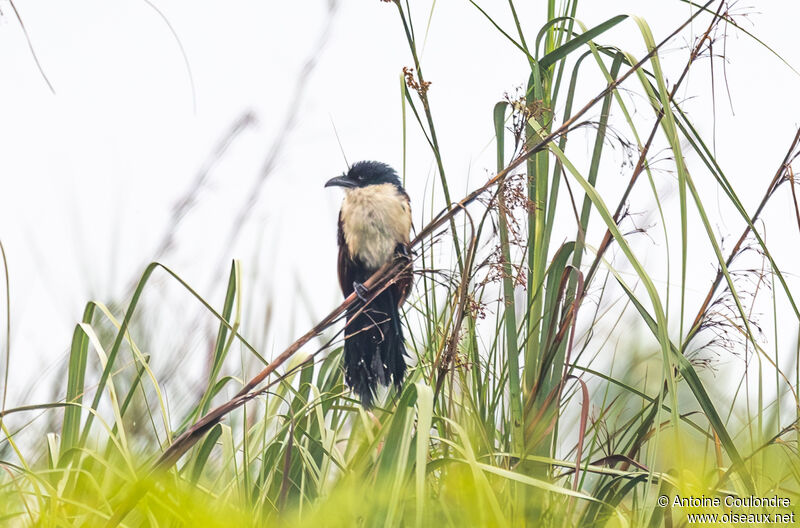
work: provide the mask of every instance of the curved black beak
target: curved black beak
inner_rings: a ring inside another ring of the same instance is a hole
[[[340,176],[331,179],[327,181],[324,187],[331,187],[338,186],[348,188],[353,188],[357,187],[357,183],[350,179],[346,176]]]

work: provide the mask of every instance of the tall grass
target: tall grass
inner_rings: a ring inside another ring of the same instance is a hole
[[[407,335],[414,362],[401,394],[388,393],[373,413],[361,409],[344,385],[341,368],[341,314],[358,300],[352,296],[282,353],[267,361],[242,335],[242,273],[237,262],[231,266],[224,302],[217,308],[171,270],[154,263],[145,270],[123,312],[92,301],[74,330],[62,401],[4,410],[0,518],[11,525],[72,526],[250,526],[433,526],[653,526],[681,524],[693,508],[658,506],[658,496],[787,496],[796,512],[800,494],[798,374],[781,370],[783,351],[767,352],[752,313],[753,295],[743,284],[748,279],[773,300],[772,326],[783,333],[800,319],[788,278],[773,258],[759,222],[762,211],[778,193],[795,197],[792,165],[800,151],[800,132],[792,138],[756,209],[750,212],[675,94],[699,60],[711,60],[711,45],[723,26],[739,29],[724,2],[691,7],[691,17],[671,34],[655,38],[645,20],[619,15],[591,28],[580,22],[577,0],[547,1],[544,23],[532,39],[512,0],[508,4],[514,28],[504,27],[478,1],[470,4],[531,66],[524,88],[485,110],[495,127],[496,174],[459,201],[449,187],[422,64],[411,2],[393,2],[414,67],[404,71],[404,111],[429,141],[444,207],[414,238],[418,274],[416,294],[406,308]],[[218,324],[207,381],[189,409],[171,409],[145,349],[139,347],[130,326],[154,274],[164,274],[183,288],[187,304],[200,302]],[[758,367],[749,366],[758,395],[755,405],[741,404],[735,393],[715,391],[699,351],[719,343],[755,355]],[[629,212],[632,196],[654,211],[650,235],[664,242],[666,282],[647,263]],[[699,179],[712,182],[736,213],[743,232],[732,250],[724,251]],[[690,232],[712,250],[717,268],[698,307],[687,292],[691,271]],[[12,417],[54,412],[63,417],[60,430],[26,446],[16,440],[29,425],[10,426]],[[624,187],[615,188],[603,166],[615,141],[624,141],[632,157]],[[637,57],[606,41],[609,30],[636,32],[648,51]],[[680,36],[690,42],[682,69],[666,73],[659,57]],[[400,262],[382,269],[366,283],[376,293],[402,271]],[[667,202],[655,170],[664,170],[665,158],[678,203]],[[742,272],[735,264],[747,258],[746,249],[760,256],[764,268]],[[599,72],[602,77],[593,97],[580,102],[581,90]],[[242,357],[263,362],[263,371],[249,378]],[[774,401],[765,400],[766,383],[774,383]],[[790,313],[778,314],[777,304],[789,303]],[[630,92],[643,97],[635,109]],[[696,510],[724,513],[724,507]]]

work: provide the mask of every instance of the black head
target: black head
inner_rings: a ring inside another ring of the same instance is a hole
[[[401,184],[397,173],[389,165],[375,161],[361,161],[352,165],[347,173],[326,182],[325,187],[338,186],[348,188],[357,188],[381,184],[389,183],[401,189]]]

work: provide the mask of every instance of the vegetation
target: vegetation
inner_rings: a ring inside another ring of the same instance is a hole
[[[124,310],[91,301],[73,332],[64,400],[2,411],[0,520],[12,526],[273,526],[671,526],[683,523],[690,512],[730,512],[726,507],[660,507],[657,497],[787,497],[791,508],[756,508],[733,511],[790,513],[800,504],[798,350],[767,350],[752,308],[758,296],[773,303],[772,328],[795,328],[800,317],[789,278],[772,257],[759,216],[775,195],[790,196],[797,212],[792,166],[800,152],[800,132],[791,139],[784,159],[776,160],[758,209],[748,210],[676,95],[699,60],[714,61],[712,46],[725,29],[745,33],[724,1],[691,6],[690,17],[671,34],[655,39],[646,21],[619,15],[591,28],[579,21],[577,0],[547,1],[547,19],[532,41],[510,0],[515,28],[501,27],[478,1],[470,4],[530,63],[530,77],[521,89],[486,111],[495,120],[496,174],[459,201],[449,185],[418,50],[419,38],[410,2],[396,1],[385,6],[397,10],[414,66],[404,69],[404,116],[426,136],[435,160],[444,207],[415,236],[417,287],[405,311],[412,368],[401,394],[387,393],[373,412],[363,410],[344,385],[341,367],[341,314],[358,299],[351,297],[270,362],[240,334],[242,284],[238,262],[231,266],[224,305],[216,309],[175,272],[155,263],[146,269]],[[170,409],[146,347],[138,345],[132,328],[153,274],[165,274],[185,289],[187,303],[200,302],[218,321],[207,380],[190,409]],[[729,392],[710,391],[709,350],[744,353],[751,379]],[[707,197],[698,190],[700,178],[712,180],[744,230],[728,251],[709,218]],[[692,264],[688,233],[701,234],[718,267],[697,307],[685,289]],[[59,432],[28,445],[17,440],[30,423],[14,430],[7,425],[10,416],[44,412],[63,418]],[[644,263],[646,250],[629,211],[635,205],[655,211],[647,235],[659,241],[667,280]],[[609,149],[620,147],[631,156],[621,190],[605,180]],[[605,41],[611,28],[638,33],[648,52],[638,57]],[[680,38],[689,43],[682,69],[665,73],[660,54]],[[376,292],[394,279],[403,262],[380,270],[367,284]],[[264,363],[263,371],[251,378],[237,353]],[[586,85],[597,87],[591,100],[576,99]],[[786,353],[793,354],[794,372],[784,370]],[[664,203],[668,193],[677,194],[677,202]]]

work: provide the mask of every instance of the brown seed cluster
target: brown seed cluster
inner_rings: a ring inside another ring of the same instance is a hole
[[[504,269],[507,263],[502,251],[501,245],[497,245],[488,257],[489,271],[481,284],[483,285],[494,282],[500,282],[506,278],[512,278],[514,287],[520,287],[525,288],[527,285],[525,269],[522,263],[510,262],[511,272],[509,277]]]
[[[469,294],[467,299],[468,305],[468,309],[470,314],[473,319],[485,319],[487,315],[487,310],[486,303],[483,303],[477,300],[473,294]]]
[[[425,81],[419,82],[415,79],[414,72],[414,68],[407,67],[403,67],[403,72],[405,79],[406,85],[410,88],[418,93],[422,97],[426,94],[432,82]]]
[[[523,89],[519,87],[515,90],[513,95],[506,92],[503,97],[511,109],[511,125],[509,129],[513,136],[515,141],[514,157],[525,150],[525,132],[526,126],[531,119],[541,122],[544,115],[548,110],[544,105],[542,99],[534,99],[528,96]],[[520,147],[524,148],[520,152]]]
[[[526,179],[522,174],[509,176],[504,182],[502,189],[505,207],[507,216],[512,217],[514,212],[520,210],[524,210],[526,214],[531,214],[535,213],[537,208],[535,202],[529,199],[527,184],[533,184],[533,178]],[[513,222],[516,230],[515,236],[520,237],[518,222],[514,218],[509,218],[509,223]],[[524,244],[524,239],[516,241]]]
[[[509,246],[519,248],[524,252],[527,245],[527,237],[523,223],[518,215],[522,212],[525,216],[536,211],[536,204],[528,198],[527,189],[527,180],[523,174],[508,175],[501,187],[502,201],[495,198],[481,200],[486,206],[494,209],[498,215],[505,216]],[[487,275],[481,283],[483,285],[494,282],[500,282],[506,278],[511,278],[515,287],[519,286],[525,288],[527,285],[527,281],[524,263],[507,262],[503,254],[502,246],[498,243],[493,249],[486,262],[489,268]],[[506,271],[506,265],[510,266],[510,275]]]

